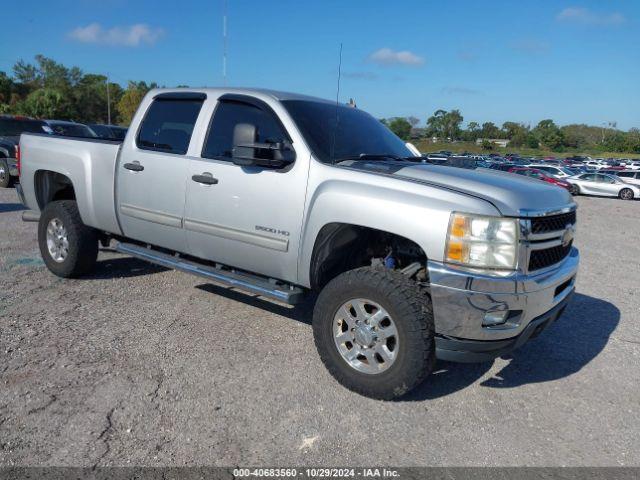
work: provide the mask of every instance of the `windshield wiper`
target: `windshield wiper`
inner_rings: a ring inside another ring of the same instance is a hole
[[[344,161],[353,160],[378,160],[389,159],[399,161],[405,161],[405,158],[392,154],[373,154],[361,153],[363,154],[347,156],[334,160],[334,164],[340,163]]]

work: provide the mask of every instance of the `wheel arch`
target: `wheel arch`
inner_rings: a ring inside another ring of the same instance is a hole
[[[50,170],[46,170],[42,169],[35,172],[33,177],[35,197],[40,211],[43,211],[46,206],[53,201],[60,200],[76,200],[76,191],[72,181],[68,176],[61,173]]]
[[[423,249],[414,241],[401,235],[370,227],[340,222],[332,222],[324,225],[316,236],[309,265],[309,283],[312,289],[317,290],[322,288],[332,279],[346,271],[365,266],[370,266],[373,258],[379,258],[391,251],[392,256],[401,260],[401,267],[416,260],[426,266],[427,256]]]

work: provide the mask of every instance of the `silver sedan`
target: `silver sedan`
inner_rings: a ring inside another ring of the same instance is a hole
[[[575,195],[581,194],[603,196],[618,197],[625,200],[632,200],[635,198],[640,198],[640,187],[625,182],[619,178],[613,175],[596,173],[584,173],[563,179],[572,185],[571,193]]]

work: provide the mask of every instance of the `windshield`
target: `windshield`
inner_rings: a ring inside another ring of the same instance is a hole
[[[18,136],[22,133],[47,133],[44,122],[35,120],[21,119],[14,119],[0,118],[0,136]]]
[[[338,160],[365,154],[372,155],[388,155],[398,157],[414,157],[405,145],[403,141],[394,134],[383,124],[367,113],[356,108],[327,103],[303,100],[290,100],[282,102],[294,120],[315,155],[321,162],[332,163]]]

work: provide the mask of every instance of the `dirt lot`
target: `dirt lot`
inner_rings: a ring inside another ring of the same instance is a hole
[[[97,273],[84,280],[62,281],[45,270],[36,245],[36,225],[20,222],[21,207],[13,190],[0,190],[0,465],[398,465],[640,465],[640,202],[580,197],[578,244],[583,258],[575,299],[562,319],[512,357],[474,366],[442,363],[424,386],[402,401],[384,403],[360,397],[340,387],[323,368],[313,347],[309,306],[290,308],[208,284],[198,278],[152,266],[109,252],[101,252]]]

